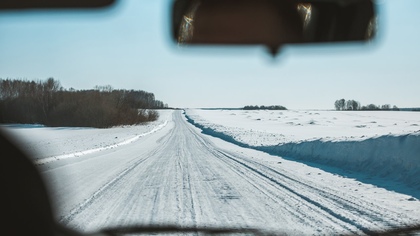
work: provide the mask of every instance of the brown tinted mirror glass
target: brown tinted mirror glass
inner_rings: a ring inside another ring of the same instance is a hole
[[[285,44],[334,42],[365,41],[374,38],[376,27],[376,16],[373,2],[369,0],[288,0],[175,0],[173,6],[172,23],[174,40],[180,44],[253,45],[258,44],[267,46],[274,51]]]

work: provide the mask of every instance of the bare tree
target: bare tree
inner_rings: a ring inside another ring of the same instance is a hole
[[[391,105],[389,104],[385,104],[381,106],[381,110],[390,110],[391,109]]]
[[[345,108],[345,100],[344,98],[342,99],[336,100],[334,106],[335,104],[335,109],[338,110],[344,110]]]

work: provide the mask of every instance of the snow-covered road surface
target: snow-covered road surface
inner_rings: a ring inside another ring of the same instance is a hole
[[[44,176],[50,181],[52,194],[56,202],[57,219],[62,223],[82,231],[92,231],[111,226],[141,224],[174,224],[182,226],[228,226],[240,228],[250,227],[292,234],[363,234],[375,230],[408,225],[420,222],[420,202],[408,196],[366,184],[299,163],[272,156],[262,152],[239,147],[221,140],[200,133],[199,129],[186,122],[185,118],[180,111],[175,111],[167,125],[158,131],[142,137],[132,143],[72,158],[44,164],[40,166]]]

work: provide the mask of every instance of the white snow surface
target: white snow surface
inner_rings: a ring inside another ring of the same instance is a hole
[[[394,191],[393,186],[378,187],[377,182],[351,175],[339,169],[312,166],[249,148],[245,148],[205,134],[189,123],[181,111],[160,111],[160,120],[146,126],[135,126],[106,129],[40,128],[27,128],[7,127],[8,132],[20,135],[23,147],[28,144],[27,150],[37,150],[35,162],[49,157],[81,152],[99,147],[116,146],[52,161],[37,166],[48,183],[57,219],[60,223],[79,231],[90,232],[109,227],[132,225],[172,225],[196,227],[213,227],[256,228],[269,231],[276,235],[284,234],[295,235],[312,235],[365,234],[371,232],[416,224],[420,222],[420,210],[419,191],[412,194]],[[54,142],[57,147],[42,145]],[[116,145],[134,138],[139,137],[122,145]],[[117,136],[120,141],[113,141]]]
[[[219,110],[187,109],[186,114],[192,123],[203,129],[203,132],[243,146],[267,152],[271,154],[335,166],[345,169],[396,180],[420,190],[420,112],[386,111],[339,111],[293,110],[278,111],[268,110]]]
[[[141,125],[127,126],[120,126],[106,129],[92,128],[66,127],[45,127],[41,125],[30,125],[14,124],[0,125],[4,129],[18,139],[24,151],[31,153],[32,157],[36,159],[35,163],[39,164],[43,164],[61,159],[75,157],[108,149],[112,149],[122,145],[125,145],[135,141],[141,137],[157,131],[164,127],[171,118],[172,110],[158,110],[159,114],[159,119],[153,122],[149,122]]]
[[[387,135],[396,136],[411,134],[420,134],[420,112],[386,111],[334,111],[300,110],[221,110],[187,109],[186,114],[197,123],[223,133],[232,137],[236,140],[243,143],[254,146],[265,146],[282,144],[304,142],[316,140],[327,141],[359,141]]]

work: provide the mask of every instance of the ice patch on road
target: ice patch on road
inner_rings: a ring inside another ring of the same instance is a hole
[[[125,145],[132,143],[136,141],[140,138],[145,136],[156,132],[160,130],[167,125],[168,121],[165,121],[165,122],[157,126],[157,127],[146,133],[141,134],[129,139],[116,144],[88,150],[76,152],[73,153],[56,156],[39,159],[34,162],[37,165],[39,165],[59,160],[76,157],[101,151],[116,148],[120,146]]]

